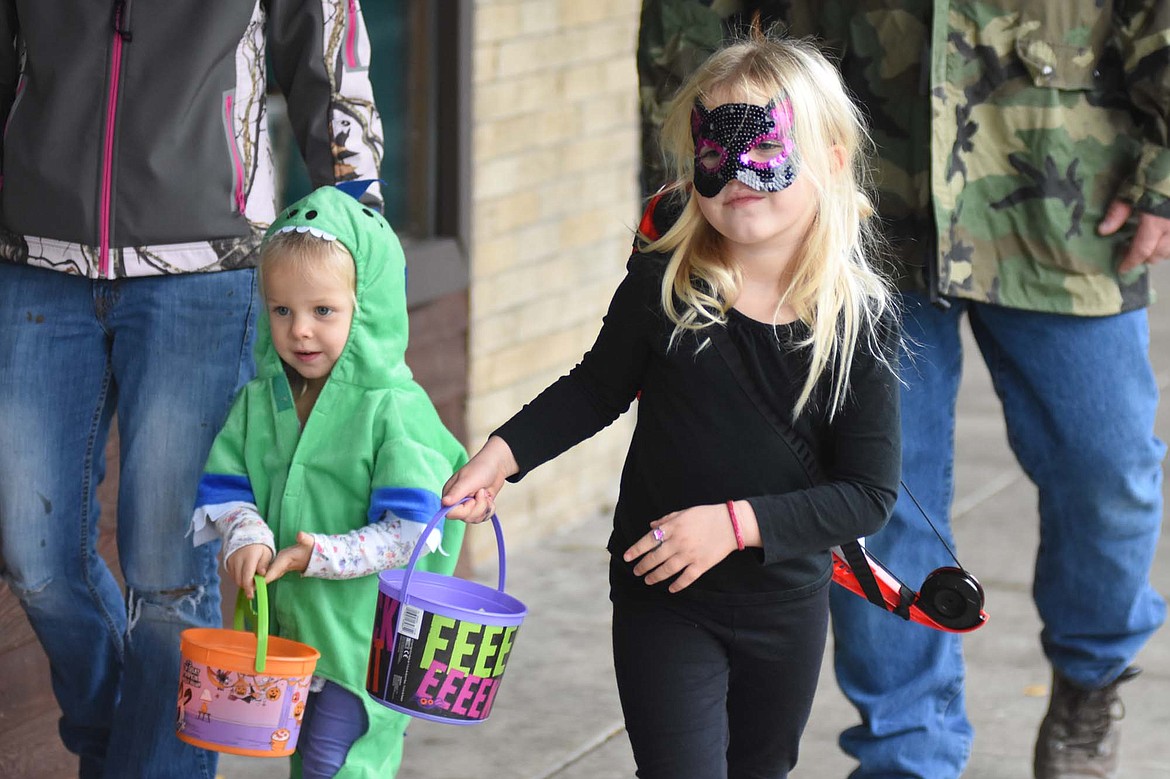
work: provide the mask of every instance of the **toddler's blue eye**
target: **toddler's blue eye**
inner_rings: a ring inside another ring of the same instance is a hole
[[[317,315],[323,317],[327,316],[332,313],[333,310],[327,306],[317,306],[316,311]]]
[[[276,315],[281,317],[289,315],[289,309],[284,306],[274,306],[272,309],[272,313]]]

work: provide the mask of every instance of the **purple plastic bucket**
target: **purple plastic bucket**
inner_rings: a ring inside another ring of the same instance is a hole
[[[489,716],[518,630],[527,612],[525,605],[504,592],[506,570],[503,537],[498,517],[492,517],[498,547],[499,577],[497,589],[459,578],[414,570],[423,542],[452,507],[445,507],[429,521],[406,567],[381,573],[366,685],[368,694],[383,705],[410,716],[452,724],[477,724]]]

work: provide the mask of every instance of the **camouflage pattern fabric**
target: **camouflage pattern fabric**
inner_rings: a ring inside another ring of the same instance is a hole
[[[1015,308],[1081,315],[1108,315],[1143,307],[1151,298],[1145,267],[1119,279],[1115,269],[1133,236],[1136,218],[1111,237],[1098,236],[1096,230],[1111,200],[1118,196],[1153,214],[1170,217],[1170,0],[788,0],[762,4],[766,18],[785,22],[792,35],[817,37],[835,60],[869,117],[878,152],[875,169],[881,215],[895,254],[895,273],[903,286]],[[648,127],[660,120],[662,94],[650,88],[671,68],[697,62],[712,49],[710,17],[730,21],[746,9],[686,0],[645,0],[639,50],[643,113]],[[702,36],[682,32],[671,26],[702,21]],[[647,164],[645,181],[656,175]]]

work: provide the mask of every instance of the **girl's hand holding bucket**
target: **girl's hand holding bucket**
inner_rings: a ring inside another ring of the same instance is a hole
[[[507,477],[519,472],[519,467],[507,442],[497,436],[492,436],[475,456],[449,479],[443,489],[442,506],[454,506],[447,514],[447,518],[459,520],[474,524],[484,522],[494,514],[494,499],[502,487]],[[466,502],[454,505],[466,498]]]
[[[305,572],[311,558],[314,545],[311,535],[299,531],[295,544],[288,547],[273,555],[272,549],[264,544],[257,543],[244,546],[232,553],[224,562],[225,569],[236,584],[242,589],[249,600],[255,597],[254,577],[261,576],[267,584],[274,582],[290,571]]]
[[[257,575],[264,576],[274,556],[271,548],[261,543],[255,543],[246,545],[238,549],[226,558],[224,562],[224,568],[231,578],[250,600],[254,599],[256,594],[254,580]]]

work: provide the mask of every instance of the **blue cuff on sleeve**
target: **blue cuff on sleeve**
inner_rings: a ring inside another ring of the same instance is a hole
[[[195,507],[236,502],[255,504],[255,499],[248,477],[241,475],[211,474],[204,474],[199,483]]]
[[[418,522],[425,525],[440,509],[441,503],[439,495],[424,489],[412,488],[377,488],[372,492],[368,520],[371,524],[381,520],[387,511],[400,519]],[[437,527],[442,530],[442,522]]]

